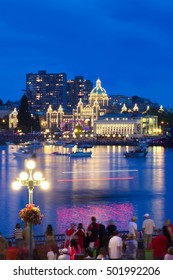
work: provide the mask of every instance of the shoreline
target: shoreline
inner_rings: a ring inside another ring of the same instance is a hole
[[[70,141],[74,142],[77,144],[89,144],[94,146],[98,145],[121,146],[136,146],[139,142],[140,139],[145,142],[146,142],[147,146],[159,146],[173,148],[173,138],[171,137],[157,137],[137,139],[124,139],[120,140],[116,138],[110,138],[98,137],[97,139],[95,138],[91,138],[85,139],[87,138],[74,139],[70,139],[70,138],[62,140],[63,142]],[[31,141],[36,140],[40,142],[46,142],[45,137],[43,134],[25,134],[21,135],[15,134],[10,134],[2,133],[4,134],[0,134],[0,146],[7,146],[7,142],[15,145],[19,145],[19,144]],[[59,139],[55,139],[56,142]]]

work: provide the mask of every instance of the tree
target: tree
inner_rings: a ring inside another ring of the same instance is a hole
[[[79,123],[75,126],[74,131],[76,136],[79,137],[79,135],[83,134],[83,128],[81,124]]]
[[[5,116],[2,118],[0,118],[0,129],[8,129],[9,127],[9,120],[8,116],[9,115]]]
[[[19,129],[23,130],[21,131],[25,133],[31,132],[32,128],[32,120],[31,113],[29,111],[28,100],[25,94],[21,97],[20,104],[18,114],[18,129]]]
[[[38,132],[41,131],[40,120],[38,114],[36,114],[32,119],[32,131]]]

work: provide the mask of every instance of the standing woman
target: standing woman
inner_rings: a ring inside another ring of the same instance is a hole
[[[77,245],[77,240],[75,239],[71,239],[70,244],[70,254],[69,252],[70,256],[70,260],[75,260],[75,256],[76,254],[80,254],[81,253],[81,249],[79,245],[78,243]]]
[[[84,227],[83,229],[83,225],[84,224],[80,223],[78,225],[77,231],[75,233],[75,237],[77,238],[77,242],[80,247],[83,252],[84,250],[84,248],[86,244],[85,245],[86,233]]]
[[[45,234],[45,237],[46,245],[51,246],[49,245],[54,245],[55,243],[55,237],[53,228],[51,224],[48,224]]]
[[[15,238],[16,243],[16,247],[18,248],[22,248],[23,246],[23,230],[18,222],[17,224],[16,222],[16,226],[13,233],[13,237]]]

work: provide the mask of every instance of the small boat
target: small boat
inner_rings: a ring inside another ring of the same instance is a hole
[[[145,158],[148,152],[146,146],[142,145],[143,146],[138,145],[134,150],[124,152],[123,155],[127,158]]]
[[[91,157],[92,153],[92,151],[84,151],[83,149],[79,149],[69,154],[69,157],[72,158],[79,158],[86,157],[84,158],[88,157]]]
[[[89,143],[80,143],[76,146],[79,148],[88,149],[92,149],[93,147],[93,145]]]
[[[28,144],[28,149],[31,150],[35,150],[40,148],[44,146],[43,145],[40,141],[34,140],[29,142],[28,142],[27,146]]]
[[[63,146],[64,142],[63,144],[63,141],[59,140],[61,141],[55,141],[54,144],[56,146]]]
[[[54,140],[50,140],[52,139],[48,140],[45,142],[45,145],[52,146],[50,145],[54,145]]]
[[[69,153],[63,153],[56,151],[51,154],[53,154],[59,156],[69,156]]]
[[[65,142],[63,145],[64,148],[73,148],[76,144],[77,143],[71,142]]]
[[[17,158],[25,158],[23,159],[31,158],[35,157],[35,154],[28,150],[23,148],[19,148],[17,152],[13,152],[14,157]]]

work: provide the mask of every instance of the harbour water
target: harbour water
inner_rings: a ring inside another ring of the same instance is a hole
[[[127,230],[129,220],[133,214],[137,217],[138,228],[141,228],[144,214],[149,213],[154,220],[157,228],[162,227],[165,219],[169,218],[173,223],[173,213],[172,209],[173,193],[173,167],[172,163],[173,157],[173,149],[158,147],[148,147],[148,154],[146,158],[123,158],[123,152],[127,149],[131,149],[131,147],[112,146],[94,146],[91,158],[70,158],[67,156],[57,156],[52,153],[62,148],[51,146],[45,146],[38,150],[36,159],[37,171],[41,171],[50,183],[50,187],[48,191],[42,191],[37,185],[34,189],[34,201],[35,205],[40,207],[41,211],[44,215],[41,225],[34,226],[34,233],[38,235],[44,234],[47,224],[52,224],[53,228],[56,233],[63,233],[72,221],[76,223],[82,222],[85,227],[89,224],[91,215],[97,216],[98,221],[103,222],[106,226],[109,219],[113,219],[119,230]],[[18,216],[19,211],[28,203],[28,189],[25,187],[18,191],[14,191],[11,187],[12,182],[24,168],[24,160],[14,158],[13,153],[17,148],[17,146],[0,147],[0,231],[6,236],[10,236],[17,221],[23,225]]]

